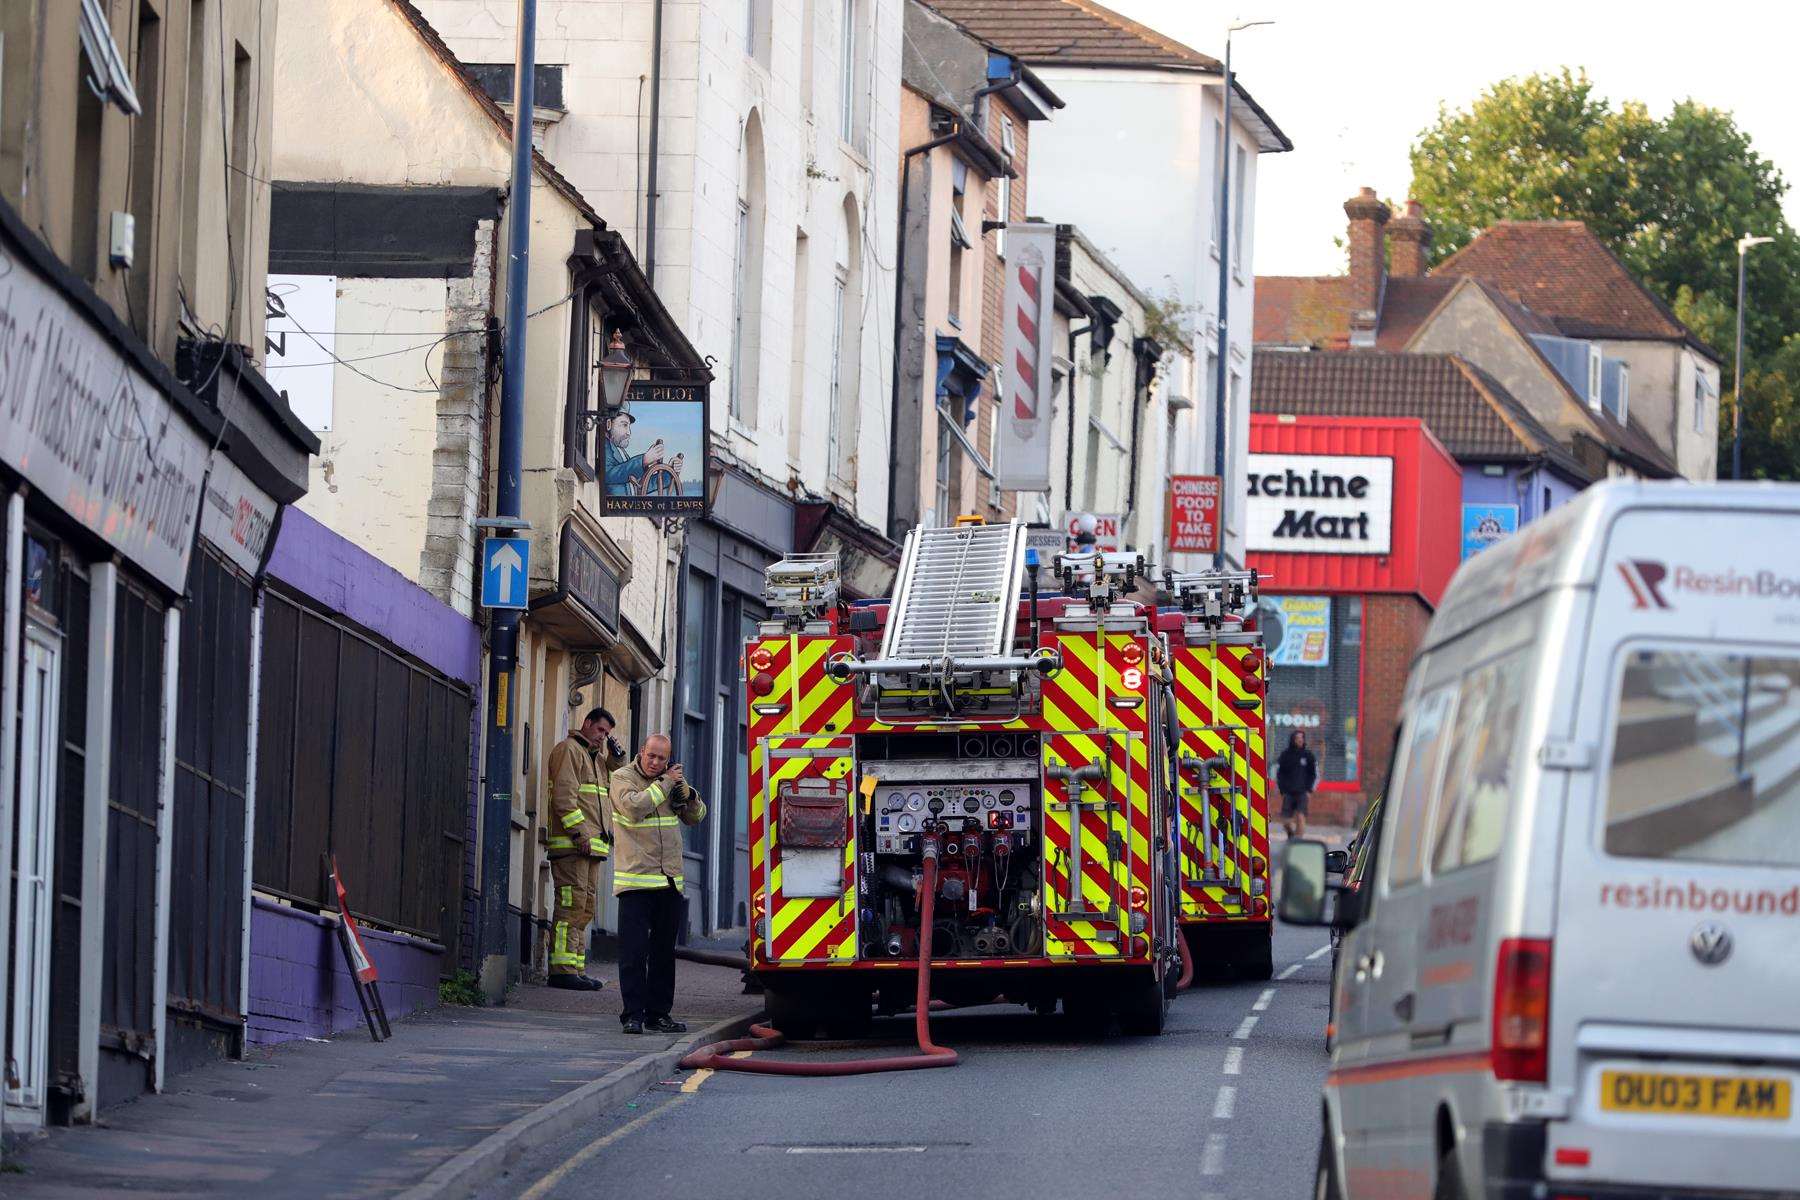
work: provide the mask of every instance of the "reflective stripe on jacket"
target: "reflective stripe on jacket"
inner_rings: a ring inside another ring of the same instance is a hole
[[[683,854],[681,826],[698,824],[705,817],[707,809],[698,792],[689,784],[676,789],[660,778],[650,779],[634,761],[612,773],[610,800],[615,842],[613,885],[615,893],[672,886],[681,891],[683,884]]]

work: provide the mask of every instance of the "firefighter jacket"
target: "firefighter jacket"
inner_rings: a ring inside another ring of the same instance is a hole
[[[608,823],[607,792],[609,773],[624,761],[622,754],[614,757],[606,747],[595,747],[577,732],[573,732],[553,748],[547,764],[551,785],[551,812],[546,848],[551,859],[574,855],[603,860],[610,852],[612,833]]]
[[[699,824],[708,811],[698,792],[690,784],[672,785],[663,779],[647,777],[635,761],[612,774],[610,800],[616,840],[613,879],[615,894],[671,886],[680,891],[683,886],[683,852],[681,826]]]

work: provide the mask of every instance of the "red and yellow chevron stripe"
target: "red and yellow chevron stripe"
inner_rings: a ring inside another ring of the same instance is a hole
[[[1042,687],[1042,751],[1045,768],[1043,859],[1047,956],[1053,959],[1134,958],[1149,939],[1135,940],[1130,929],[1131,896],[1153,896],[1151,783],[1149,761],[1150,668],[1144,638],[1125,633],[1055,633],[1045,642],[1062,654],[1063,668],[1045,677]],[[1098,777],[1074,778],[1069,771],[1098,770]],[[1074,806],[1111,802],[1104,809]]]
[[[1179,840],[1181,872],[1181,920],[1188,921],[1267,919],[1252,909],[1252,879],[1261,877],[1263,895],[1268,895],[1268,833],[1269,805],[1262,647],[1258,642],[1222,641],[1198,645],[1176,645],[1172,651],[1177,721],[1181,729],[1180,756],[1184,759],[1225,759],[1224,779],[1207,780],[1198,768],[1181,767],[1179,785]],[[1208,782],[1228,782],[1236,785],[1236,802],[1207,788]],[[1202,804],[1210,805],[1211,845]]]
[[[854,713],[852,686],[832,680],[824,669],[830,655],[849,649],[849,639],[796,635],[761,638],[746,646],[745,665],[749,680],[749,839],[753,904],[751,957],[758,962],[854,963],[857,955],[856,861],[853,838],[842,850],[841,891],[834,897],[787,897],[782,890],[782,853],[772,836],[778,816],[776,798],[782,785],[804,778],[847,779],[854,771],[853,738],[849,733]],[[852,779],[846,804],[857,803]]]

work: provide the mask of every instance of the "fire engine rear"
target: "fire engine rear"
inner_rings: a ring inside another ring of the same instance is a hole
[[[1177,832],[1181,930],[1199,975],[1267,980],[1272,972],[1272,925],[1268,845],[1269,783],[1266,762],[1266,656],[1255,618],[1258,578],[1255,571],[1216,571],[1164,576],[1173,606],[1158,613],[1157,627],[1169,650],[1175,716],[1168,736],[1177,801]]]
[[[1096,1027],[1115,1014],[1131,1033],[1161,1032],[1178,960],[1172,803],[1167,796],[1169,673],[1153,609],[1124,598],[1146,569],[1136,555],[1068,555],[1042,567],[1026,549],[1023,526],[973,523],[910,532],[891,601],[840,604],[835,559],[796,556],[769,568],[765,594],[775,614],[744,647],[751,706],[748,747],[752,904],[751,969],[766,991],[771,1022],[792,1038],[824,1025],[845,1034],[865,1026],[874,1007],[895,1012],[914,1003],[925,881],[934,876],[930,985],[934,997],[962,1005],[1003,999],[1049,1013],[1060,1001],[1073,1018]]]

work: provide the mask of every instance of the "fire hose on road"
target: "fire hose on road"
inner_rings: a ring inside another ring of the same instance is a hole
[[[754,1036],[721,1041],[698,1048],[679,1061],[682,1068],[792,1076],[840,1076],[955,1066],[960,1061],[956,1051],[933,1043],[929,1030],[932,933],[935,910],[939,840],[934,833],[924,838],[923,875],[921,883],[918,976],[914,1015],[918,1054],[832,1062],[801,1062],[727,1057],[734,1052],[768,1050],[781,1046],[787,1040],[779,1030],[767,1025],[752,1025],[750,1032]]]

